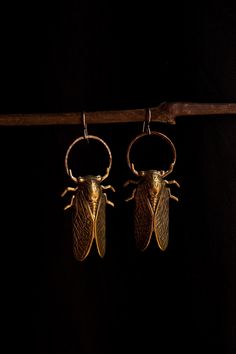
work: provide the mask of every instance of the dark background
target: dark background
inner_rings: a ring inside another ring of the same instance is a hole
[[[132,177],[125,160],[126,150],[131,139],[142,131],[142,123],[88,125],[89,133],[97,135],[104,139],[112,150],[113,164],[110,176],[104,184],[112,184],[118,191],[114,194],[108,191],[109,199],[115,202],[115,208],[107,207],[107,251],[104,259],[100,259],[94,248],[88,258],[80,264],[72,256],[70,214],[62,211],[66,201],[59,197],[65,187],[71,184],[64,171],[64,156],[69,144],[83,133],[81,126],[0,127],[1,159],[1,204],[2,314],[6,354],[16,349],[31,353],[87,354],[133,352],[156,353],[197,353],[201,352],[232,354],[236,352],[236,291],[235,287],[236,271],[235,257],[236,235],[235,219],[236,181],[235,150],[236,125],[235,116],[179,118],[176,126],[153,123],[151,129],[163,132],[174,141],[177,151],[177,164],[171,177],[181,184],[181,189],[172,188],[172,193],[180,198],[179,204],[171,200],[170,217],[170,244],[165,254],[159,250],[154,239],[145,253],[140,253],[135,248],[132,226],[132,203],[126,204],[124,200],[129,192],[121,187],[125,181]],[[1,113],[58,112],[128,109],[153,107],[164,101],[215,102],[236,102],[236,15],[235,2],[218,2],[163,4],[155,7],[147,2],[128,8],[126,3],[111,4],[73,1],[59,1],[55,7],[43,2],[10,4],[1,11]],[[90,172],[92,167],[96,174],[103,172],[104,156],[94,155],[94,162],[81,155],[78,163]],[[137,160],[154,168],[161,157],[159,150],[150,155],[144,148],[142,156],[137,156]]]

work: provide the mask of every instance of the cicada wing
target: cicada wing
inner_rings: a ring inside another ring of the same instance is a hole
[[[164,251],[167,248],[169,240],[169,197],[170,193],[168,188],[166,188],[163,184],[160,194],[159,200],[155,211],[154,222],[154,229],[157,242],[160,249]]]
[[[106,249],[106,240],[105,236],[106,230],[105,226],[106,224],[105,220],[106,216],[105,210],[106,206],[106,199],[104,194],[102,193],[98,204],[96,216],[95,221],[95,226],[94,231],[97,248],[100,257],[104,257]]]
[[[85,259],[89,253],[92,245],[94,232],[94,221],[92,217],[92,214],[90,209],[89,204],[84,195],[83,190],[79,190],[76,194],[74,202],[73,217],[73,247],[74,255],[77,260],[81,261]]]
[[[134,222],[134,231],[136,242],[137,248],[143,251],[147,248],[150,242],[153,231],[153,224],[154,212],[151,205],[145,190],[142,186],[138,186],[136,191],[135,198]]]

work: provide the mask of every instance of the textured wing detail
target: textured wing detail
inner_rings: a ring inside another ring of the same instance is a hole
[[[169,188],[166,188],[164,184],[160,193],[160,197],[157,206],[155,213],[154,220],[154,229],[157,242],[160,249],[164,251],[167,247],[169,239],[169,197],[170,195]]]
[[[134,223],[134,231],[136,242],[137,248],[143,251],[147,248],[150,242],[153,231],[153,226],[154,212],[152,208],[143,185],[138,185],[135,196],[135,200]]]
[[[92,245],[94,232],[94,222],[88,201],[85,198],[83,190],[79,190],[75,196],[73,214],[73,249],[75,258],[80,261],[84,260],[88,255]]]
[[[104,257],[106,248],[106,244],[105,233],[106,232],[105,223],[106,214],[105,213],[106,203],[106,199],[104,194],[102,192],[98,205],[97,212],[95,220],[95,225],[94,234],[97,246],[97,248],[98,252],[101,257]]]

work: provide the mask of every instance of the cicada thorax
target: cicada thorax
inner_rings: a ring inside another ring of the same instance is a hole
[[[106,200],[99,179],[93,176],[88,176],[78,179],[78,187],[75,196],[73,206],[73,249],[75,258],[81,261],[85,259],[90,252],[94,238],[96,241],[97,249],[100,256],[103,257],[105,253],[105,208]]]
[[[154,213],[157,207],[160,196],[161,189],[165,186],[163,180],[158,171],[154,170],[150,170],[148,171],[144,171],[143,173],[142,180],[142,184],[146,195],[149,200],[152,209]]]
[[[135,236],[137,247],[142,250],[146,249],[150,243],[153,232],[155,233],[156,239],[159,246],[162,250],[166,249],[168,242],[169,203],[169,190],[166,186],[166,182],[162,177],[160,172],[156,170],[141,171],[139,174],[141,178],[137,186],[135,197],[135,215],[134,219],[135,227]]]
[[[95,219],[98,207],[99,201],[101,197],[102,192],[100,184],[96,178],[91,176],[87,176],[84,180],[81,185],[83,189],[84,196],[87,201],[92,218]]]

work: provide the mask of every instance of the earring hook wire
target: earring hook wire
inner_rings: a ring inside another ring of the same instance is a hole
[[[151,133],[150,125],[151,121],[151,109],[149,108],[146,109],[145,119],[143,123],[143,127],[142,132],[147,134],[150,135]]]
[[[88,130],[86,120],[86,115],[84,111],[82,113],[82,120],[84,133],[84,137],[88,142]]]

